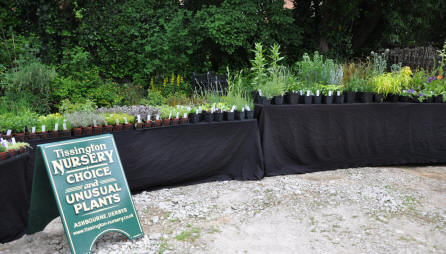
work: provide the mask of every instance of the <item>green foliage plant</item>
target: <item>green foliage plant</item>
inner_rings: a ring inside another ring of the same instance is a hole
[[[40,113],[48,113],[51,111],[52,99],[52,93],[53,91],[52,86],[56,75],[55,69],[39,62],[36,59],[35,61],[24,63],[20,65],[5,75],[5,82],[2,88],[10,92],[11,95],[15,94],[15,97],[19,95],[27,98],[33,107]]]
[[[402,90],[402,86],[395,74],[391,73],[383,73],[385,74],[378,75],[373,78],[372,82],[374,83],[375,87],[375,92],[379,94],[384,94],[382,95],[387,96],[391,94],[400,94]]]
[[[264,82],[267,76],[266,68],[267,64],[267,61],[265,55],[265,49],[264,49],[262,44],[260,43],[255,43],[255,48],[253,51],[255,55],[254,59],[252,60],[251,61],[251,72],[253,76],[252,81],[254,88],[258,89]]]
[[[97,108],[96,104],[92,101],[88,99],[87,99],[82,102],[78,102],[72,103],[70,100],[66,99],[64,100],[63,100],[59,109],[60,112],[66,114],[64,113],[84,112],[92,112]]]

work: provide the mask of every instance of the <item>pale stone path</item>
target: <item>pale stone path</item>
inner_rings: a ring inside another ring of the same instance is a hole
[[[133,197],[146,234],[144,238],[132,242],[117,234],[107,234],[95,246],[93,253],[446,253],[446,167],[391,167],[346,169],[309,174],[271,177],[259,181],[245,182],[233,181],[208,183],[141,193]],[[60,220],[55,219],[44,231],[0,246],[0,253],[70,253]]]

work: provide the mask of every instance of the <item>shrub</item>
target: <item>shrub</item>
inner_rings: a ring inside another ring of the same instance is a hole
[[[93,101],[87,99],[82,102],[80,102],[72,103],[70,100],[66,99],[67,100],[63,100],[61,105],[59,108],[60,112],[66,114],[66,113],[83,112],[93,112],[96,108],[97,107]]]
[[[160,91],[156,90],[153,90],[149,89],[147,99],[147,103],[148,105],[157,106],[165,104],[166,100],[165,99],[162,95]]]
[[[28,63],[19,66],[16,70],[5,75],[5,83],[3,87],[11,93],[19,94],[27,98],[33,107],[40,113],[50,113],[52,102],[52,91],[53,93],[52,84],[56,76],[55,69],[36,61]]]

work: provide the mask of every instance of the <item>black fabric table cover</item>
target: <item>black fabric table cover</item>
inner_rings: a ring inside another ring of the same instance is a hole
[[[246,120],[244,121],[216,122],[192,124],[174,127],[134,130],[117,132],[113,133],[129,186],[132,191],[136,191],[194,181],[207,180],[227,180],[231,179],[240,180],[254,180],[263,178],[263,158],[259,135],[258,126],[256,120]],[[66,139],[41,140],[29,142],[34,149],[37,144],[49,143],[69,139],[79,138],[74,136]],[[33,168],[34,156],[32,152],[29,167]]]
[[[384,104],[361,104],[307,105],[303,104],[289,105],[256,105],[256,115],[259,119],[259,124],[265,163],[265,175],[269,176],[286,174],[303,173],[325,170],[351,167],[407,164],[417,164],[446,163],[446,104],[436,104],[386,103]]]
[[[247,120],[243,121],[201,123],[174,127],[125,131],[113,133],[129,185],[132,191],[144,190],[169,185],[214,180],[255,180],[263,178],[264,170],[264,165],[257,122],[256,120]],[[7,242],[18,238],[25,232],[31,192],[35,150],[38,144],[48,143],[77,138],[75,137],[45,140],[29,141],[34,150],[25,156],[17,157],[0,164],[0,170],[2,185],[0,195],[2,203],[0,222],[0,242]]]
[[[27,168],[29,157],[29,153],[27,152],[13,157],[9,159],[0,161],[0,242],[3,243],[14,240],[22,236],[26,227],[28,212],[29,197],[26,184],[27,180]]]

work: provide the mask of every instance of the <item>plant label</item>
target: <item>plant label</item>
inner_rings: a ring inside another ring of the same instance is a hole
[[[117,125],[119,125],[119,119],[115,119],[116,126]]]
[[[11,140],[12,144],[15,145],[16,143],[15,137],[12,137]]]
[[[341,96],[341,92],[339,91],[337,91],[337,96]]]
[[[183,118],[188,118],[188,113],[184,113]]]
[[[124,117],[124,123],[127,124],[128,124],[128,121],[126,117]]]
[[[259,88],[258,90],[259,96],[262,96],[262,92]]]
[[[333,91],[328,91],[328,96],[332,96],[333,95]]]
[[[179,117],[180,112],[177,112],[176,115],[177,120]]]
[[[141,116],[139,113],[137,116],[137,122],[140,123],[141,123]]]
[[[308,90],[307,89],[306,96],[310,96],[311,92],[312,91]]]
[[[318,89],[316,92],[316,96],[319,96],[320,95],[320,91]]]
[[[67,130],[67,126],[65,120],[63,123],[63,130]]]
[[[9,136],[11,135],[12,131],[13,130],[7,130],[7,131],[6,135]]]
[[[233,111],[237,108],[235,107],[237,106],[233,105],[230,111],[231,112],[235,112]]]
[[[4,141],[3,141],[2,145],[6,148],[7,151],[8,149],[8,142]]]
[[[156,114],[156,120],[160,120],[160,115],[158,114]]]
[[[93,120],[93,127],[97,127],[97,121],[95,120]]]
[[[245,107],[247,111],[250,111],[250,108],[247,104]]]
[[[302,97],[304,93],[303,90],[300,90],[299,92]]]
[[[35,133],[36,131],[36,127],[32,127],[32,131],[30,132]]]
[[[41,131],[44,132],[46,131],[46,126],[44,125],[41,126]]]
[[[169,115],[168,119],[171,119],[172,115],[172,113],[169,113]]]
[[[55,123],[54,130],[57,131],[58,131],[59,124],[57,123]]]
[[[66,234],[66,238],[73,254],[82,254],[90,252],[96,240],[105,233],[113,231],[121,233],[130,239],[140,238],[144,234],[135,209],[113,135],[107,134],[96,136],[38,145],[35,157],[35,164],[30,207],[28,221],[27,233],[32,234],[42,230],[55,217],[60,216]]]
[[[191,107],[187,107],[187,111],[190,112],[191,111]]]
[[[149,113],[147,116],[147,122],[150,121],[151,121],[151,115]]]

